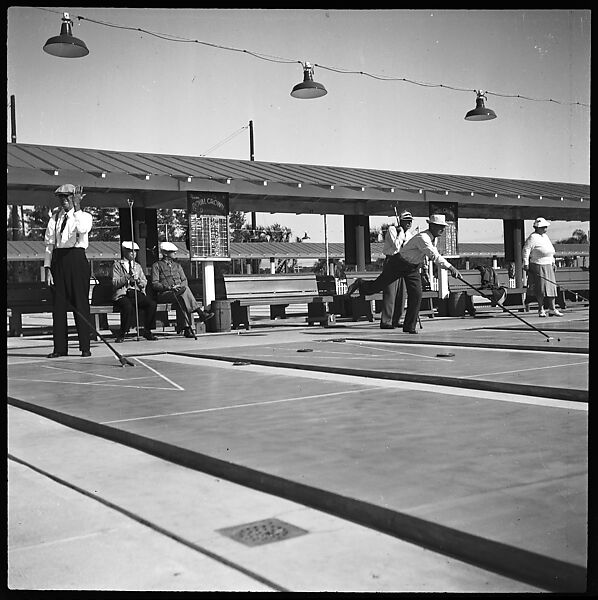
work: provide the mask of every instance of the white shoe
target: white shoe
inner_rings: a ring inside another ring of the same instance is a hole
[[[555,310],[550,311],[550,316],[554,316],[561,317],[565,315],[557,309],[553,309]]]
[[[541,317],[547,317],[547,313],[543,309],[539,311],[538,316]]]

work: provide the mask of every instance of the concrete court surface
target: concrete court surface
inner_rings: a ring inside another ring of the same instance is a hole
[[[179,462],[193,454],[196,468],[223,469],[224,474],[245,484],[320,508],[331,514],[386,533],[385,537],[415,542],[437,556],[455,555],[476,568],[474,554],[495,578],[510,554],[538,572],[535,582],[541,589],[579,589],[585,563],[586,424],[587,404],[401,382],[327,374],[256,365],[242,365],[191,358],[198,346],[219,347],[225,356],[232,347],[259,350],[293,343],[304,346],[306,340],[321,342],[323,328],[279,328],[201,337],[198,341],[177,339],[153,343],[124,343],[118,351],[133,347],[138,355],[155,351],[182,352],[188,356],[144,355],[139,366],[148,366],[137,389],[115,380],[114,357],[105,346],[94,346],[94,358],[52,361],[53,376],[62,368],[62,382],[87,391],[59,396],[39,385],[11,382],[11,375],[25,363],[33,379],[44,367],[47,341],[22,338],[9,351],[9,395],[56,415],[66,415],[103,436],[106,427],[119,432],[119,441],[135,445],[141,438],[153,440],[165,457]],[[423,339],[456,329],[477,327],[477,319],[426,319]],[[400,333],[379,330],[376,323],[358,323],[329,330],[331,339],[350,330],[352,337],[390,335],[399,339]],[[358,589],[429,589],[429,579],[403,588],[401,578],[388,588],[377,579]],[[201,406],[196,393],[187,398],[170,383],[191,390],[201,381]],[[518,586],[530,585],[519,573],[506,566],[510,580]],[[587,311],[571,311],[568,321],[579,324],[587,320]],[[546,569],[561,576],[561,583],[546,580]],[[119,387],[117,403],[98,378],[113,389]],[[352,589],[352,586],[308,587],[294,589]],[[492,319],[492,326],[513,324],[501,317]],[[439,578],[435,589],[451,588]],[[231,403],[243,388],[243,401]],[[564,358],[584,358],[564,352]],[[161,386],[161,393],[146,389]]]

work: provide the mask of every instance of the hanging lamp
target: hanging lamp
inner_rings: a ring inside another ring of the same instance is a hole
[[[323,85],[314,81],[313,80],[313,67],[310,63],[306,63],[303,65],[304,73],[304,81],[294,86],[291,92],[291,96],[302,99],[308,99],[321,97],[327,94],[327,91]]]
[[[72,35],[72,21],[70,20],[69,13],[65,12],[63,15],[60,35],[49,38],[46,42],[43,48],[45,52],[54,56],[66,58],[77,58],[85,56],[90,53],[85,43]]]
[[[477,91],[476,103],[476,107],[468,112],[467,113],[464,118],[469,121],[485,121],[495,119],[497,116],[493,110],[485,107],[484,102],[485,96],[481,91]]]

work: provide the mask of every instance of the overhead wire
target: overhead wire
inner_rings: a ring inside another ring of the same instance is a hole
[[[288,64],[298,63],[304,65],[304,61],[279,57],[239,48],[178,36],[171,34],[155,32],[141,28],[121,25],[78,15],[74,17],[80,21],[86,21],[104,26],[144,33],[168,41],[182,43],[195,43],[213,48],[248,54],[262,60],[279,63]],[[364,71],[353,70],[329,66],[317,63],[312,63],[314,67],[342,74],[355,74],[382,81],[394,81],[407,83],[423,87],[440,88],[471,93],[478,91],[475,89],[458,87],[440,83],[429,83],[403,77],[386,76],[374,74]],[[485,90],[484,94],[494,96],[508,98],[516,98],[529,101],[554,103],[562,105],[579,106],[589,108],[589,104],[576,101],[563,101],[550,98],[535,98],[519,94],[509,94]],[[54,13],[61,15],[61,11],[38,7],[32,7]]]
[[[246,125],[237,130],[231,134],[226,138],[212,146],[208,150],[198,156],[205,157],[209,153],[213,151],[226,143],[230,141],[237,136],[243,131],[249,127]]]

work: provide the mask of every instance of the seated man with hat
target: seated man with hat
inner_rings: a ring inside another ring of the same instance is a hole
[[[158,302],[172,302],[177,314],[177,323],[184,323],[183,328],[185,337],[195,337],[191,328],[191,313],[196,312],[203,323],[215,315],[211,312],[204,312],[188,286],[188,281],[183,269],[176,259],[177,246],[171,242],[165,241],[160,243],[160,247],[163,257],[152,265],[152,286]]]
[[[124,341],[126,335],[136,319],[135,312],[140,307],[144,313],[144,337],[148,340],[153,341],[158,339],[151,330],[155,318],[157,303],[146,295],[147,279],[140,264],[135,261],[136,252],[140,247],[133,241],[124,241],[121,245],[122,258],[114,262],[112,272],[113,299],[115,306],[119,309],[121,317],[120,331],[115,340],[116,344]]]
[[[422,288],[420,270],[426,256],[439,267],[450,271],[453,276],[460,277],[459,271],[446,260],[438,251],[434,243],[435,239],[443,233],[447,224],[444,214],[432,214],[428,220],[429,228],[413,237],[403,245],[399,252],[389,257],[388,261],[384,264],[382,272],[375,280],[368,281],[358,278],[348,288],[347,295],[351,295],[354,291],[358,291],[360,295],[370,295],[381,291],[391,283],[401,277],[404,279],[407,290],[407,310],[403,326],[403,331],[412,334],[417,334],[416,324],[417,324],[422,296]]]

